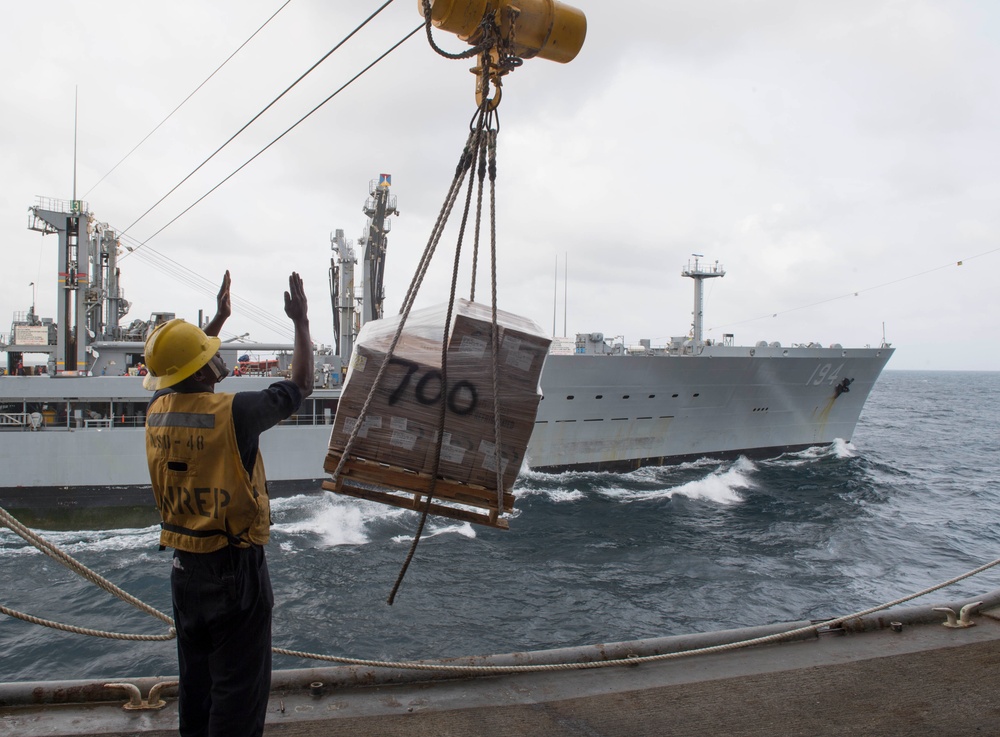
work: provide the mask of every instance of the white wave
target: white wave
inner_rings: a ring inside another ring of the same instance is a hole
[[[559,488],[533,488],[529,489],[519,488],[514,490],[518,499],[533,496],[541,496],[555,503],[563,503],[577,501],[584,498],[585,494],[579,490]]]
[[[691,471],[700,471],[708,468],[717,473],[724,463],[718,459],[702,458],[690,462],[660,466],[645,466],[624,474],[620,474],[621,478],[641,484],[670,484],[674,478],[689,476]]]
[[[549,500],[558,503],[563,503],[577,501],[585,497],[584,492],[577,490],[554,489],[550,490],[546,490],[546,495]]]
[[[424,539],[446,534],[455,534],[472,539],[476,538],[476,533],[471,523],[467,522],[454,524],[445,524],[439,527],[435,527],[430,521],[421,536]],[[397,535],[392,538],[392,541],[397,543],[410,542],[414,539],[414,535]]]
[[[666,499],[679,495],[692,499],[703,499],[721,504],[730,504],[743,501],[738,491],[745,488],[752,488],[754,484],[750,477],[757,467],[745,457],[741,457],[726,469],[718,468],[703,478],[697,479],[676,486],[661,489],[639,490],[617,488],[604,490],[601,493],[626,502],[645,500]]]
[[[803,450],[789,453],[767,462],[771,465],[790,467],[799,467],[826,458],[835,458],[840,459],[856,457],[855,447],[850,442],[843,439],[837,438],[830,445],[822,446],[812,446]]]
[[[93,531],[33,531],[41,538],[67,554],[74,557],[81,552],[130,552],[157,549],[160,529],[158,524],[144,528],[129,528]],[[31,544],[12,532],[4,531],[0,538],[4,556],[43,554]]]
[[[609,472],[597,471],[580,471],[570,470],[558,472],[552,472],[538,471],[523,467],[518,477],[518,484],[528,481],[543,484],[557,480],[561,483],[579,479],[594,479],[606,476]]]
[[[836,438],[830,448],[830,453],[838,458],[848,458],[856,456],[855,446],[849,441],[840,438]]]
[[[751,488],[755,485],[750,477],[756,466],[746,458],[740,457],[730,468],[724,471],[718,470],[702,479],[689,482],[674,489],[674,493],[680,494],[692,498],[700,498],[723,504],[730,504],[742,501],[742,496],[737,492],[742,489]]]
[[[686,462],[661,466],[643,466],[631,471],[590,471],[570,470],[554,473],[533,470],[524,466],[521,470],[515,490],[519,493],[534,491],[544,491],[544,489],[521,489],[524,481],[544,485],[558,479],[558,483],[570,485],[579,480],[600,481],[610,477],[643,481],[658,479],[665,472],[676,473],[708,467],[718,467],[720,460],[705,457]]]
[[[272,531],[289,536],[317,536],[322,547],[332,547],[340,545],[358,545],[370,542],[366,530],[367,525],[378,519],[399,517],[404,511],[362,500],[342,500],[330,494],[322,495],[303,495],[274,500],[273,509],[278,514],[292,519],[279,522],[272,526]],[[282,542],[281,547],[286,550],[296,547],[289,542]]]

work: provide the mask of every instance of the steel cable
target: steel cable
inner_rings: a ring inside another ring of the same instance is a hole
[[[240,51],[292,1],[286,0],[269,18],[234,51],[204,80],[161,121],[120,160],[89,189],[80,199],[84,199],[126,160],[180,109],[189,100],[206,84]]]
[[[343,46],[346,42],[362,29],[395,0],[386,0],[386,2],[336,44],[333,48],[318,60],[281,93],[269,103],[220,146],[207,158],[126,228],[123,233],[127,232],[189,179],[228,145],[304,79],[330,56]]]

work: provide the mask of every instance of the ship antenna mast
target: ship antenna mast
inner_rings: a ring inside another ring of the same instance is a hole
[[[689,262],[682,272],[682,276],[692,278],[694,282],[693,342],[693,349],[698,351],[703,345],[703,281],[709,278],[725,276],[725,269],[716,261],[712,266],[702,267],[699,260],[705,257],[701,254],[691,254],[694,258],[694,263]]]
[[[78,86],[75,87],[74,112],[74,146],[73,171],[72,201],[75,201],[77,197],[77,144],[78,122]]]
[[[556,337],[557,311],[558,281],[558,254],[555,257],[554,277],[553,288],[553,316],[552,335]]]

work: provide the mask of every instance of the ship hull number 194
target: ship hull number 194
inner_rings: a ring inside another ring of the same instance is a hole
[[[821,384],[825,381],[832,385],[839,377],[839,374],[844,366],[843,362],[834,369],[833,363],[819,364],[805,384],[817,386]]]

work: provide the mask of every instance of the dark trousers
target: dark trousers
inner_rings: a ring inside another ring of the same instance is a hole
[[[179,693],[179,720],[181,737],[252,737],[261,735],[264,727],[271,677],[271,619],[273,596],[263,547],[241,548],[228,546],[214,553],[200,554],[175,551],[171,583],[177,639],[180,680]]]

